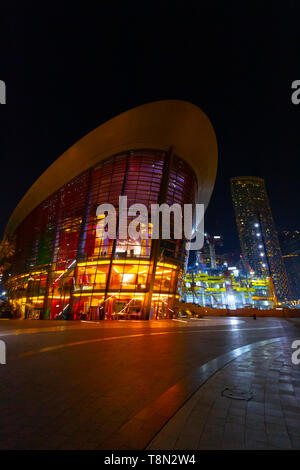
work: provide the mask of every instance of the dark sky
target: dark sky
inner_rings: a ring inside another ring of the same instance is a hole
[[[239,175],[255,175],[265,178],[277,229],[299,228],[300,138],[300,107],[291,103],[291,82],[300,78],[300,11],[296,1],[274,2],[200,2],[172,1],[150,2],[144,1],[136,2],[99,2],[100,7],[78,8],[66,3],[43,2],[43,9],[37,9],[24,2],[9,7],[1,6],[0,30],[1,34],[0,79],[5,80],[7,88],[7,104],[0,107],[1,202],[0,213],[0,229],[2,233],[10,214],[26,191],[45,169],[65,150],[88,132],[108,119],[130,108],[153,100],[168,99],[188,100],[202,108],[209,117],[215,129],[219,147],[219,166],[215,188],[206,217],[206,231],[225,234],[225,249],[239,248],[230,196],[229,177]]]

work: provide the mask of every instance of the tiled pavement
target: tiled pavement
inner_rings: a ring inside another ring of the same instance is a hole
[[[300,367],[291,363],[291,341],[284,339],[279,343],[275,343],[257,348],[240,356],[228,364],[207,381],[164,427],[151,442],[147,449],[300,449]],[[244,401],[228,398],[221,394],[226,387],[252,391],[254,397],[248,401]]]
[[[219,319],[183,323],[170,321],[160,326],[137,323],[128,324],[118,323],[99,325],[51,323],[27,322],[0,322],[0,332],[7,346],[7,364],[0,367],[0,449],[143,449],[166,424],[170,418],[184,410],[182,406],[196,390],[203,391],[218,375],[212,376],[234,358],[260,344],[265,346],[276,342],[274,349],[277,355],[279,337],[286,336],[299,338],[298,332],[290,322],[274,319],[245,319],[241,322],[234,319]],[[192,437],[182,446],[188,448],[198,445],[200,425],[191,431]],[[184,426],[184,420],[175,438],[170,440],[167,448],[171,449],[175,446]],[[216,425],[215,434],[211,430],[210,446],[220,430],[220,423],[212,424]],[[246,360],[244,377],[248,377],[248,365]],[[290,358],[290,340],[287,351],[288,362]],[[231,441],[239,433],[231,433]],[[220,439],[214,447],[219,448]],[[269,354],[267,349],[262,355]]]

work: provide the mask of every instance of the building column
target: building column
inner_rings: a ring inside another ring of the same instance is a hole
[[[118,205],[117,223],[116,230],[116,236],[113,240],[112,249],[109,266],[107,277],[105,290],[103,302],[104,309],[103,314],[103,318],[105,317],[105,313],[108,311],[109,313],[109,305],[110,301],[106,302],[108,295],[110,281],[113,261],[115,259],[116,247],[118,239],[119,231],[119,223],[120,209]],[[125,196],[126,185],[128,173],[129,161],[129,152],[126,156],[126,160],[124,176],[121,194],[121,196]]]
[[[161,242],[160,237],[159,239],[151,240],[151,249],[150,266],[149,273],[151,277],[150,280],[148,295],[146,295],[145,302],[146,307],[144,314],[144,319],[149,319],[149,315],[151,307],[154,284],[156,272],[157,264],[160,253]],[[166,202],[167,194],[169,186],[169,182],[171,169],[173,165],[174,156],[173,151],[173,147],[170,147],[168,152],[165,157],[162,175],[158,200],[158,204],[160,205]],[[159,214],[159,227],[161,232],[161,214]]]

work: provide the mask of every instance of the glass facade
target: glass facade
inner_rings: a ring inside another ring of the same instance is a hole
[[[15,231],[16,253],[6,280],[7,290],[14,309],[23,317],[56,319],[61,318],[94,320],[120,318],[161,318],[173,316],[172,304],[177,295],[178,279],[186,261],[185,240],[177,240],[172,237],[172,225],[170,240],[151,240],[151,222],[148,228],[149,238],[131,239],[103,239],[97,235],[96,228],[99,218],[95,213],[99,204],[110,203],[115,207],[118,216],[119,196],[127,196],[128,207],[134,203],[144,203],[150,214],[151,204],[163,203],[194,204],[197,190],[196,176],[190,166],[179,157],[157,150],[135,150],[113,156],[86,171],[65,185],[34,209],[23,221]]]
[[[258,177],[236,177],[231,179],[231,191],[236,220],[243,257],[247,265],[250,272],[254,272],[257,276],[262,277],[271,276],[273,281],[277,299],[282,301],[290,299],[290,289],[288,279],[281,252],[273,218],[265,186],[264,180]]]
[[[285,230],[280,233],[279,238],[280,243],[284,261],[288,275],[290,283],[291,289],[291,298],[294,303],[300,300],[300,230],[289,231]]]

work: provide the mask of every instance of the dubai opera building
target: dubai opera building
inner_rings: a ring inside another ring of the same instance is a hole
[[[128,206],[136,202],[144,204],[150,210],[150,204],[208,204],[215,180],[217,165],[217,144],[214,130],[207,116],[196,106],[188,102],[175,100],[165,100],[140,106],[124,113],[101,125],[80,140],[57,159],[40,177],[27,192],[14,211],[7,224],[5,235],[15,240],[16,251],[11,266],[6,274],[6,289],[14,311],[24,318],[56,319],[60,318],[96,320],[118,318],[167,318],[174,314],[174,301],[178,296],[179,281],[187,261],[185,240],[168,239],[151,240],[151,223],[148,239],[120,239],[108,240],[97,236],[96,226],[98,221],[96,211],[99,204],[110,203],[118,210],[119,196],[127,196]]]

